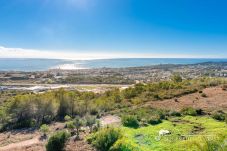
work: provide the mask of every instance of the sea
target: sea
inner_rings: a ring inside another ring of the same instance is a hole
[[[4,58],[0,58],[0,71],[27,71],[25,72],[34,71],[43,71],[51,69],[73,70],[83,69],[102,68],[106,67],[107,68],[116,68],[133,67],[146,66],[164,64],[192,64],[208,62],[227,62],[227,58],[225,59],[213,59],[205,58],[207,59],[195,58],[138,58],[106,59],[84,60],[73,60],[51,59],[26,59]]]

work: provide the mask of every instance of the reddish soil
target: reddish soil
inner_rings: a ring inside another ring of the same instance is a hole
[[[210,88],[207,88],[203,90],[203,93],[205,93],[207,97],[202,97],[200,92],[196,93],[187,95],[177,98],[164,100],[162,101],[151,101],[146,103],[145,106],[149,106],[155,108],[167,109],[172,110],[180,111],[183,108],[188,107],[199,108],[204,110],[205,111],[209,112],[217,110],[222,110],[226,112],[227,110],[227,91],[222,89],[221,87],[214,87]]]

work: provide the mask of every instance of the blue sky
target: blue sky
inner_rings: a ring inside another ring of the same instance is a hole
[[[54,52],[62,52],[92,54],[98,53],[101,54],[111,54],[124,53],[125,57],[129,54],[144,54],[140,56],[152,55],[168,57],[169,55],[172,57],[218,57],[227,58],[227,0],[9,0],[0,0],[0,45],[2,49],[14,48],[18,51],[26,50],[25,54],[32,50]]]

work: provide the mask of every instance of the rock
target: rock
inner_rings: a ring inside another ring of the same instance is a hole
[[[163,130],[163,129],[159,131],[159,136],[162,136],[171,134],[172,133],[168,130]]]

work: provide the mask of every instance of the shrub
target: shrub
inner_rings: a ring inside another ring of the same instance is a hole
[[[206,97],[208,96],[204,93],[202,93],[201,95],[202,97]]]
[[[223,91],[227,90],[227,85],[223,85],[222,88]]]
[[[161,123],[163,121],[159,118],[161,117],[155,116],[154,116],[150,118],[148,122],[149,124],[154,125]]]
[[[64,118],[65,121],[70,121],[72,118],[68,115],[67,114]]]
[[[175,73],[171,78],[172,81],[177,82],[182,82],[183,80],[181,76],[179,74]]]
[[[184,108],[180,111],[185,115],[196,116],[197,114],[196,110],[195,109],[191,107],[186,107],[188,108]]]
[[[42,126],[41,124],[40,130],[43,134],[43,136],[46,136],[49,131],[49,129],[48,125],[44,124]]]
[[[90,130],[91,133],[93,130],[93,126],[96,122],[96,118],[93,116],[87,115],[85,118],[86,122],[86,126],[88,126]]]
[[[82,120],[78,117],[77,116],[74,120],[74,124],[76,129],[76,133],[77,137],[76,137],[78,140],[79,136],[80,130],[79,132],[80,128],[85,124],[83,122],[85,121]]]
[[[227,113],[225,116],[225,121],[227,125]]]
[[[176,111],[170,111],[169,114],[171,116],[179,116],[177,117],[181,116],[181,113]]]
[[[218,112],[214,112],[212,115],[212,119],[213,118],[219,121],[224,121],[225,120],[225,116],[226,116],[224,112],[220,111],[216,111]]]
[[[122,124],[127,127],[138,128],[139,127],[139,123],[136,116],[129,115],[127,116],[123,116],[122,120]]]
[[[55,133],[50,137],[46,146],[46,150],[49,151],[63,151],[65,146],[66,141],[67,141],[70,136],[70,134],[66,131],[59,131]]]
[[[102,151],[108,151],[119,138],[121,138],[121,133],[119,129],[110,127],[111,128],[106,128],[102,129],[89,137],[87,140],[90,144],[91,143],[97,150]]]
[[[138,145],[133,142],[132,141],[128,139],[123,137],[124,138],[119,139],[111,148],[110,151],[139,151]]]
[[[197,116],[198,115],[203,115],[204,113],[205,112],[201,109],[196,109]]]
[[[66,124],[66,129],[67,127],[70,131],[72,136],[75,135],[75,130],[74,132],[75,126],[73,121],[68,121]]]

